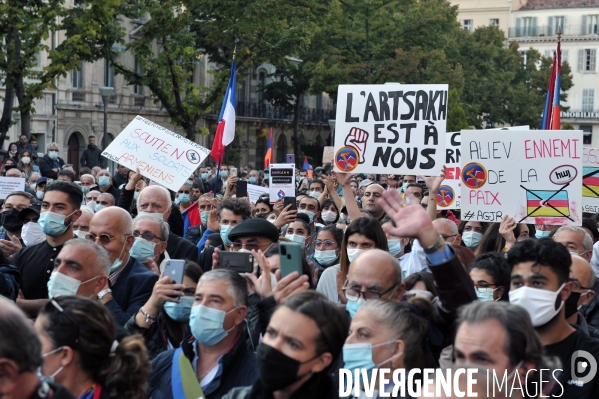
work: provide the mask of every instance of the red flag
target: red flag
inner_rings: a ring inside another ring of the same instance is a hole
[[[273,164],[273,131],[271,126],[268,140],[267,151],[264,161],[264,168],[267,169],[272,162]]]

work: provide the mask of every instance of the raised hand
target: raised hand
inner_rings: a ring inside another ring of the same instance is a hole
[[[220,231],[220,227],[217,216],[216,209],[212,209],[209,214],[207,226],[206,226],[209,231],[215,232]]]
[[[345,143],[346,146],[350,146],[354,148],[358,151],[359,155],[359,162],[360,164],[365,162],[364,156],[366,149],[367,141],[370,134],[364,130],[355,127],[351,129],[349,134],[346,138]]]
[[[505,248],[509,249],[516,243],[516,239],[514,234],[514,230],[518,225],[514,218],[505,215],[502,219],[500,223],[499,230],[500,235],[505,239],[506,243]]]
[[[446,176],[446,166],[444,165],[441,172],[438,176],[427,176],[417,175],[424,180],[427,187],[429,191],[429,195],[430,197],[432,192],[432,197],[436,198],[437,192]]]
[[[253,273],[245,273],[246,277],[251,281],[254,287],[257,294],[263,299],[268,297],[272,295],[271,269],[269,264],[266,258],[261,250],[258,251],[252,250],[252,254],[254,257],[254,259],[258,261],[261,271],[261,275],[258,279]]]

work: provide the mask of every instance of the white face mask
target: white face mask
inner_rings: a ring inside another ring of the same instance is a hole
[[[365,251],[365,250],[355,248],[353,249],[347,249],[347,251],[348,259],[350,263],[359,255]]]
[[[24,243],[27,247],[35,245],[45,241],[46,240],[46,236],[41,229],[38,223],[33,222],[29,222],[22,226],[21,237]]]
[[[294,234],[288,234],[284,237],[290,240],[303,246],[305,246],[306,237],[300,235]]]
[[[523,286],[515,290],[509,292],[509,299],[510,303],[523,307],[530,315],[533,327],[538,327],[542,326],[548,322],[559,313],[565,302],[560,300],[560,306],[556,309],[555,305],[557,299],[565,285],[565,282],[555,292]]]
[[[85,238],[89,233],[84,231],[78,230],[74,230],[74,235],[78,238],[85,239]]]
[[[49,298],[62,295],[76,295],[79,287],[81,285],[100,277],[101,276],[97,276],[91,279],[82,282],[76,279],[61,273],[53,271],[47,285]]]
[[[321,217],[323,221],[329,223],[334,222],[337,216],[337,215],[335,212],[331,211],[325,211],[321,213]]]

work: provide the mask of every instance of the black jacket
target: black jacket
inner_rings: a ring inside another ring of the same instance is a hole
[[[197,263],[198,259],[198,251],[197,247],[187,240],[171,232],[168,238],[166,251],[171,259],[188,259],[193,261]]]
[[[89,144],[83,152],[80,158],[81,167],[86,166],[92,168],[96,166],[103,168],[105,167],[105,159],[101,156],[102,150],[96,146],[91,147]]]
[[[161,353],[169,349],[169,343],[166,317],[163,311],[161,311],[157,314],[155,322],[150,325],[149,328],[142,328],[137,325],[135,321],[136,314],[129,319],[125,325],[125,329],[132,334],[138,333],[142,335],[148,350],[149,358],[153,359]],[[180,345],[180,342],[173,342],[173,346],[177,349]],[[187,334],[184,336],[189,336],[189,327],[187,327]]]
[[[220,398],[232,389],[236,387],[242,387],[252,385],[258,377],[255,356],[253,352],[247,347],[247,335],[245,327],[243,327],[240,336],[235,343],[232,349],[221,358],[222,368],[222,373],[220,377],[220,385],[215,389],[210,391],[204,390],[206,399],[213,399]],[[152,371],[149,379],[148,398],[153,399],[172,399],[171,373],[174,350],[169,350],[158,355],[152,362]],[[196,345],[195,339],[191,336],[182,342],[183,352],[192,363],[195,356],[193,345]]]
[[[9,299],[9,300],[16,301],[20,287],[20,274],[18,270],[15,266],[8,264],[4,265],[0,265],[0,295],[1,295]]]
[[[115,205],[119,203],[120,200],[121,190],[119,190],[112,185],[109,185],[107,191],[106,189],[106,193],[113,195],[115,199]],[[95,186],[90,190],[95,191],[102,192],[99,187],[100,186]]]
[[[54,167],[54,161],[50,158],[48,154],[47,154],[39,160],[39,165],[41,176],[53,179],[57,179],[58,173],[52,170]],[[65,164],[64,160],[59,157],[55,160],[59,163],[59,169]]]
[[[598,290],[595,288],[595,296],[588,304],[583,306],[580,310],[580,314],[585,318],[587,323],[589,327],[591,327],[595,329],[599,329],[599,297],[597,294]]]
[[[206,229],[207,228],[201,225],[197,225],[199,226],[195,226],[189,227],[185,233],[184,238],[192,243],[197,246],[198,243],[202,237]]]

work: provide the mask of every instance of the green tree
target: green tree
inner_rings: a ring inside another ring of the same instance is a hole
[[[467,120],[467,116],[464,110],[464,104],[460,101],[459,96],[457,89],[450,89],[448,96],[448,108],[447,123],[446,130],[449,132],[454,132],[459,131],[463,129],[467,129],[470,127]]]
[[[142,67],[141,71],[134,66],[115,62],[115,69],[131,84],[149,86],[154,102],[160,102],[169,114],[172,123],[182,127],[190,139],[196,134],[198,122],[224,94],[230,71],[231,60],[236,47],[238,78],[242,79],[244,72],[264,62],[276,63],[288,55],[296,53],[310,41],[312,23],[324,9],[319,0],[141,0],[135,3],[140,9],[132,9],[125,15],[134,19],[145,13],[150,17],[126,46],[134,55]],[[198,59],[206,56],[218,68],[212,72],[214,80],[210,87],[199,87],[192,78]]]
[[[80,0],[75,8],[66,8],[64,0],[29,1],[25,0],[7,0],[0,3],[0,72],[3,76],[3,83],[5,87],[4,104],[0,121],[0,147],[4,141],[9,128],[13,123],[12,112],[20,112],[22,133],[29,136],[31,131],[31,115],[35,113],[34,100],[43,97],[43,90],[54,87],[54,82],[57,77],[64,76],[83,62],[92,62],[101,58],[110,57],[111,47],[122,35],[122,30],[115,21],[122,0]],[[53,49],[44,43],[54,32],[59,32],[64,39]],[[36,58],[43,52],[47,52],[50,64],[39,69]]]

